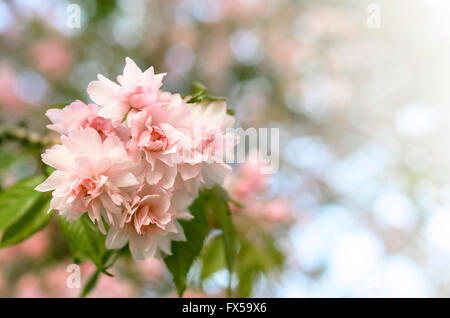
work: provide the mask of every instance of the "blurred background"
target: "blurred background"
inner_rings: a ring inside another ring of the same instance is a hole
[[[42,149],[29,142],[10,141],[9,130],[19,128],[47,135],[44,111],[54,104],[67,104],[76,98],[87,102],[86,86],[99,72],[111,78],[122,72],[126,55],[133,58],[142,69],[154,65],[156,72],[168,72],[163,89],[188,94],[192,80],[205,83],[212,94],[225,96],[241,127],[278,127],[280,131],[280,168],[278,173],[268,176],[259,175],[257,167],[246,165],[236,166],[227,189],[247,206],[243,211],[236,211],[236,223],[240,229],[262,231],[271,239],[270,247],[255,248],[256,243],[249,238],[251,252],[243,255],[241,278],[252,272],[251,279],[238,289],[238,295],[280,297],[450,297],[450,152],[449,148],[450,96],[450,2],[442,0],[163,0],[109,0],[99,1],[29,0],[1,1],[0,6],[0,184],[3,189],[40,169],[39,154]],[[80,291],[66,288],[66,266],[72,262],[56,226],[52,225],[20,245],[0,250],[0,296],[35,297],[76,296]],[[125,297],[130,296],[175,296],[169,274],[159,260],[135,263],[125,260],[114,268],[120,275],[113,279],[104,276],[91,296]],[[225,272],[209,264],[210,273],[197,269],[193,270],[188,296],[222,296],[227,280]],[[70,4],[77,4],[81,10],[80,28],[69,28],[66,21],[72,12]],[[94,269],[86,263],[82,268],[83,282]],[[213,257],[207,254],[200,263]]]

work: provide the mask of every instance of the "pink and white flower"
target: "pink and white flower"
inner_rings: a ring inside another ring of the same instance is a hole
[[[79,100],[76,100],[62,109],[50,109],[46,111],[46,115],[53,124],[47,125],[48,129],[53,130],[66,136],[69,130],[91,127],[98,131],[102,138],[103,139],[108,136],[117,136],[124,141],[129,138],[129,133],[127,128],[122,125],[114,127],[111,120],[99,116],[100,106],[93,104],[86,104]]]
[[[114,224],[114,215],[119,215],[122,211],[121,206],[128,197],[126,190],[131,187],[139,185],[139,181],[132,172],[136,167],[130,160],[123,144],[117,136],[108,137],[103,141],[97,131],[92,128],[87,128],[80,130],[69,130],[68,136],[61,136],[62,145],[56,145],[46,150],[42,157],[43,162],[56,169],[43,183],[35,188],[40,192],[53,191],[50,208],[57,210],[70,221],[78,218],[87,211],[92,221],[97,221],[100,228],[104,231],[102,219],[103,215],[110,224]]]
[[[86,92],[96,104],[87,105],[78,100],[62,109],[51,109],[46,112],[52,124],[47,127],[61,134],[62,145],[56,145],[46,150],[42,157],[43,162],[56,169],[45,182],[35,188],[39,191],[52,191],[51,209],[57,210],[70,221],[77,219],[85,213],[105,232],[104,221],[108,226],[106,244],[109,249],[121,248],[128,242],[134,259],[152,258],[162,252],[170,255],[171,241],[186,239],[178,220],[192,217],[187,209],[197,195],[200,186],[210,187],[217,183],[222,184],[232,169],[225,163],[224,156],[236,143],[236,135],[226,130],[234,125],[234,119],[227,114],[225,102],[206,102],[199,104],[189,104],[178,94],[160,91],[164,74],[154,74],[153,67],[142,72],[132,60],[127,58],[123,74],[117,78],[119,85],[100,75],[99,80],[90,83]]]
[[[103,106],[99,113],[100,116],[111,119],[115,122],[120,122],[130,109],[142,109],[155,103],[158,101],[159,90],[162,85],[162,80],[165,74],[154,74],[154,70],[152,66],[144,72],[129,58],[126,58],[126,64],[122,74],[117,77],[118,84],[99,74],[98,81],[91,82],[88,86],[87,91],[91,99],[99,105]]]
[[[184,187],[190,191],[197,192],[200,185],[204,185],[210,187],[217,183],[222,184],[231,172],[231,167],[225,163],[225,158],[232,159],[232,154],[230,152],[238,141],[237,136],[234,132],[227,131],[227,128],[232,128],[234,124],[234,118],[227,114],[226,102],[221,101],[207,102],[191,105],[191,114],[194,124],[191,130],[191,136],[192,140],[191,147],[191,156],[178,165],[179,178],[177,183],[179,187]]]
[[[143,154],[148,165],[146,172],[146,181],[150,184],[159,184],[166,189],[173,187],[177,171],[177,164],[180,159],[179,157],[180,141],[190,137],[190,113],[189,109],[178,94],[174,95],[166,93],[160,101],[160,104],[156,104],[139,111],[132,110],[129,114],[127,120],[128,126],[131,127],[131,138],[127,143],[127,147],[132,155],[137,159]]]
[[[106,241],[107,248],[112,249],[117,249],[122,247],[129,241],[131,254],[137,260],[154,257],[157,253],[158,249],[162,251],[166,254],[171,254],[170,246],[172,240],[185,240],[185,238],[183,230],[177,221],[178,218],[189,218],[190,214],[176,209],[181,207],[174,201],[180,201],[180,198],[159,187],[144,185],[138,192],[132,195],[128,201],[124,203],[124,212],[119,216],[115,216],[117,219],[114,226],[110,227]]]

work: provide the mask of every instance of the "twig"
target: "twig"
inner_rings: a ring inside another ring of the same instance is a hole
[[[57,138],[49,136],[42,136],[38,133],[33,131],[28,130],[28,129],[5,124],[0,124],[0,137],[8,139],[15,140],[35,145],[42,147],[45,147],[56,144],[59,142]]]

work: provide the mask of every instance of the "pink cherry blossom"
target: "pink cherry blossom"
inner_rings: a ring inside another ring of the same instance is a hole
[[[199,104],[189,104],[180,95],[162,91],[161,87],[164,74],[154,74],[153,67],[142,72],[131,59],[127,58],[123,74],[117,78],[119,85],[100,75],[99,80],[90,83],[87,90],[90,97],[96,104],[87,105],[80,101],[76,101],[62,109],[51,109],[46,112],[52,123],[47,127],[61,134],[62,145],[56,145],[46,150],[42,157],[43,162],[56,169],[45,182],[37,187],[37,191],[52,191],[51,208],[58,211],[70,221],[78,218],[85,213],[105,232],[104,221],[108,226],[106,248],[117,249],[128,243],[134,259],[153,258],[161,253],[170,254],[171,241],[186,239],[178,220],[191,218],[188,208],[198,194],[199,186],[210,187],[217,183],[222,184],[231,171],[231,167],[225,163],[225,156],[237,141],[236,135],[226,130],[234,125],[234,118],[228,115],[225,102],[206,102]]]
[[[254,162],[252,158],[256,158],[257,152],[249,155],[246,163],[240,166],[236,174],[226,180],[224,186],[229,192],[231,197],[244,205],[244,208],[230,204],[231,211],[237,216],[236,223],[241,223],[240,217],[244,219],[244,224],[248,222],[248,218],[257,222],[263,227],[270,228],[277,224],[287,223],[291,221],[293,217],[292,212],[292,207],[290,201],[286,198],[269,198],[265,197],[269,183],[269,176],[261,171],[265,165],[261,162]]]
[[[46,115],[53,124],[47,125],[47,128],[62,134],[66,135],[69,130],[84,128],[89,127],[93,128],[99,132],[103,139],[107,136],[118,136],[122,140],[126,140],[129,136],[128,130],[123,126],[113,127],[111,120],[109,119],[98,116],[100,109],[99,105],[91,104],[87,105],[80,100],[76,100],[62,109],[50,109],[46,111]]]
[[[176,186],[183,187],[197,193],[199,185],[204,185],[210,187],[217,183],[222,185],[231,171],[231,167],[224,162],[226,154],[228,159],[233,157],[229,152],[233,148],[237,142],[237,137],[235,133],[231,132],[227,132],[226,128],[232,128],[234,124],[234,118],[227,114],[226,102],[221,101],[215,102],[206,102],[191,105],[191,115],[194,124],[191,130],[191,155],[188,157],[184,156],[184,161],[178,165],[179,178]]]
[[[160,250],[167,254],[171,254],[170,245],[172,240],[185,240],[184,232],[177,221],[178,218],[190,218],[189,214],[182,211],[177,211],[178,203],[172,201],[179,201],[185,198],[180,198],[175,195],[171,197],[170,193],[159,187],[144,185],[138,192],[132,195],[129,201],[125,202],[124,207],[124,212],[119,216],[115,216],[117,219],[114,226],[110,227],[107,237],[106,244],[107,248],[116,249],[123,247],[128,241],[130,245],[130,250],[134,259],[138,260],[154,257],[156,253]]]
[[[83,213],[88,212],[90,219],[97,222],[103,231],[102,214],[112,225],[114,221],[113,216],[122,213],[121,205],[128,196],[124,190],[128,188],[140,184],[133,173],[133,165],[129,159],[125,147],[117,136],[108,137],[103,141],[97,131],[92,128],[86,128],[81,130],[70,130],[67,136],[61,136],[62,145],[56,145],[47,150],[42,156],[43,162],[56,169],[36,190],[41,192],[53,190],[53,197],[51,201],[51,208],[57,210],[69,220],[78,219]]]
[[[91,99],[99,105],[103,106],[99,113],[100,116],[111,119],[116,122],[121,121],[130,109],[142,109],[155,103],[158,101],[159,90],[162,85],[162,80],[165,74],[154,74],[153,66],[143,72],[130,58],[126,58],[126,64],[122,74],[117,77],[118,84],[101,75],[98,75],[98,81],[91,82],[88,86],[87,91]]]
[[[146,172],[146,181],[150,184],[158,184],[167,189],[173,187],[177,171],[177,164],[179,161],[179,151],[180,141],[190,137],[190,112],[188,107],[184,103],[179,95],[174,95],[166,93],[161,95],[160,104],[153,105],[140,111],[133,110],[128,116],[127,122],[129,127],[131,127],[131,139],[127,142],[127,147],[133,155],[139,157],[143,153],[148,164]]]
[[[58,39],[51,39],[40,42],[33,45],[30,51],[33,59],[34,63],[39,70],[53,77],[59,78],[66,75],[72,63],[72,59],[71,52],[64,43],[64,42]]]
[[[17,283],[17,297],[22,298],[40,298],[44,297],[44,292],[41,286],[40,285],[39,276],[31,274],[27,274],[23,276],[22,276],[18,282]]]
[[[271,223],[275,223],[286,222],[292,221],[292,213],[291,215],[292,208],[287,200],[279,199],[277,200],[273,200],[269,202],[268,203],[265,207],[265,213],[266,217]]]
[[[23,110],[25,104],[18,95],[17,93],[18,79],[18,75],[12,67],[6,64],[0,64],[0,103],[2,107],[7,108],[11,112],[17,112]]]
[[[268,183],[268,175],[262,173],[263,164],[259,162],[247,162],[241,166],[239,170],[240,174],[240,177],[233,180],[227,180],[226,183],[229,183],[227,187],[232,188],[233,197],[238,200],[242,201],[246,201],[250,197],[256,193],[261,193],[267,189]]]

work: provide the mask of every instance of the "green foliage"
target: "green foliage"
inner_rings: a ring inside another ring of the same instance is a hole
[[[258,235],[249,239],[242,236],[238,237],[239,245],[239,251],[236,257],[235,269],[238,279],[238,283],[236,287],[235,292],[238,297],[250,297],[255,280],[262,274],[268,274],[281,268],[284,262],[284,256],[279,250],[273,237],[263,233],[258,233]],[[206,245],[202,254],[202,265],[200,277],[201,281],[206,280],[218,271],[224,269],[226,265],[223,246],[223,237],[221,235],[214,238]]]
[[[95,287],[101,274],[101,270],[96,270],[91,276],[83,288],[81,294],[80,293],[80,298],[83,298],[87,296]]]
[[[273,237],[263,233],[259,233],[257,237],[254,237],[251,241],[245,238],[240,238],[240,248],[239,253],[237,256],[237,274],[239,281],[237,288],[237,295],[240,297],[249,297],[251,294],[251,290],[255,279],[260,274],[267,274],[270,272],[280,268],[284,261],[284,257],[277,247]]]
[[[50,205],[50,196],[47,194],[43,194],[33,206],[16,222],[6,229],[3,234],[2,239],[0,244],[0,248],[3,247],[19,243],[27,239],[37,232],[42,229],[50,222],[52,215],[49,211]]]
[[[92,223],[87,214],[86,213],[81,217],[74,221],[68,222],[63,217],[59,217],[58,219],[61,231],[67,240],[74,260],[76,263],[80,263],[89,258],[103,273],[110,275],[110,274],[106,272],[106,264],[112,253],[112,251],[105,248],[105,235],[101,233],[96,225]]]
[[[190,94],[190,99],[186,102],[189,103],[200,103],[204,101],[210,102],[221,101],[226,101],[226,97],[213,96],[208,94],[207,92],[207,88],[202,84],[198,82],[194,82],[192,86],[192,90]],[[235,115],[235,111],[232,109],[227,108],[226,112],[228,113],[226,114],[233,116]]]
[[[238,297],[250,297],[255,280],[262,274],[268,274],[281,268],[284,262],[284,256],[279,250],[273,237],[267,234],[262,233],[258,233],[258,235],[249,239],[239,235],[238,239],[239,251],[237,255],[234,268],[238,278],[238,283],[236,287],[235,292]],[[202,254],[202,265],[200,277],[201,281],[204,281],[220,270],[226,268],[226,263],[223,245],[223,237],[220,235],[209,241]]]
[[[47,225],[50,221],[52,214],[48,213],[50,202],[50,195],[46,193],[39,193],[33,189],[44,180],[44,176],[35,176],[24,179],[18,182],[11,187],[7,189],[0,194],[0,230],[4,230],[0,244],[0,248],[22,242]]]
[[[191,206],[190,210],[194,218],[189,221],[180,221],[185,233],[187,241],[183,242],[172,242],[172,255],[166,257],[165,262],[174,279],[175,284],[180,298],[186,288],[186,278],[190,268],[195,260],[200,254],[202,250],[204,241],[209,230],[208,221],[210,219],[212,227],[218,228],[222,230],[222,234],[218,240],[222,245],[221,249],[222,253],[218,252],[214,247],[205,253],[216,255],[221,254],[230,273],[232,272],[237,249],[235,229],[232,221],[231,214],[228,203],[229,199],[228,194],[220,186],[216,185],[211,189],[202,189],[198,197]],[[203,270],[202,275],[209,276],[216,265],[210,264],[211,268]]]
[[[204,248],[201,258],[202,258],[202,267],[200,275],[200,278],[202,281],[208,278],[213,274],[218,271],[226,267],[225,252],[224,248],[223,235],[219,235],[211,239],[208,243]]]
[[[47,176],[50,176],[56,169],[50,166],[46,166],[45,168],[45,172]]]
[[[190,94],[191,98],[186,102],[189,103],[200,103],[204,101],[223,101],[227,100],[223,97],[212,96],[207,94],[207,88],[202,84],[198,82],[194,82],[192,86],[192,90]]]
[[[42,109],[46,109],[45,110],[56,108],[59,109],[62,109],[68,105],[70,103],[55,103],[57,104],[52,104],[47,106]]]
[[[223,240],[227,267],[230,273],[232,273],[237,249],[236,233],[234,225],[232,221],[231,212],[229,206],[230,199],[226,191],[221,186],[216,185],[212,189],[207,191],[208,201],[209,201],[208,208],[208,213],[213,214],[217,227],[223,231]]]
[[[204,196],[200,195],[192,204],[189,209],[194,218],[188,221],[180,221],[186,237],[186,241],[180,242],[172,242],[171,249],[172,255],[166,256],[164,260],[173,277],[178,294],[181,297],[186,288],[186,277],[195,259],[200,253],[202,249],[204,240],[208,232],[208,224],[205,213],[205,209],[208,203]]]
[[[247,233],[240,233],[234,236],[238,249],[232,268],[237,275],[238,281],[235,292],[238,297],[250,297],[255,280],[262,274],[267,274],[278,271],[284,263],[284,256],[277,246],[276,242],[273,236],[263,232],[259,231],[248,236]],[[203,281],[209,278],[215,273],[227,267],[230,269],[230,265],[225,256],[233,251],[226,252],[227,238],[223,233],[211,239],[205,246],[201,258],[201,265],[200,280]],[[226,200],[227,194],[216,187],[216,197]]]
[[[5,230],[24,216],[43,195],[43,194],[34,190],[34,188],[44,180],[44,176],[33,176],[20,181],[0,194],[0,231]]]
[[[3,148],[2,150],[0,147],[0,173],[3,173],[3,171],[8,171],[9,168],[16,158],[16,156],[14,155],[9,151]],[[2,139],[1,131],[0,134],[0,145],[2,141],[1,137]]]
[[[44,180],[44,176],[36,176],[24,179],[18,182],[11,187],[1,193],[0,194],[0,231],[5,230],[29,211],[32,206],[36,203],[42,195],[42,193],[34,191],[35,187]]]
[[[85,22],[90,25],[99,23],[108,18],[117,8],[117,0],[81,0],[79,4],[83,7],[83,11],[87,12],[88,16],[88,21]]]

